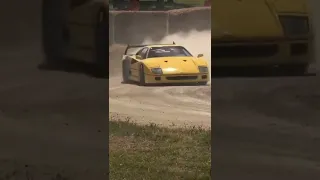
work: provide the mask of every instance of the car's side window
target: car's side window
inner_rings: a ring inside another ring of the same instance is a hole
[[[143,49],[139,50],[136,54],[137,55],[142,56],[142,53]]]
[[[147,57],[146,58],[147,54],[148,48],[144,48],[142,51],[142,59],[146,59]]]
[[[142,59],[145,59],[146,57],[146,53],[148,49],[149,48],[145,48],[141,49],[140,51],[138,51],[136,55],[138,55],[142,57]]]

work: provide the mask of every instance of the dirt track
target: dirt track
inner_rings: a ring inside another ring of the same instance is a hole
[[[213,80],[212,84],[214,93],[212,102],[213,110],[212,114],[213,118],[213,130],[214,142],[212,146],[213,150],[214,177],[221,179],[234,179],[240,177],[246,179],[315,179],[320,176],[320,157],[318,153],[320,149],[320,130],[319,125],[320,107],[319,78],[313,77],[271,77],[267,78],[226,78]]]
[[[122,79],[119,77],[112,77],[109,82],[109,111],[114,115],[126,115],[135,121],[146,124],[151,123],[168,126],[196,126],[211,127],[211,86],[203,87],[178,86],[174,87],[140,87],[136,85],[125,85],[120,83]]]
[[[107,110],[106,96],[107,86],[105,80],[94,80],[83,75],[54,72],[42,72],[36,69],[38,57],[31,56],[27,57],[23,56],[7,58],[10,62],[5,66],[1,65],[0,112],[1,133],[0,176],[2,178],[15,172],[15,177],[21,178],[26,176],[26,170],[37,178],[44,179],[49,179],[54,178],[58,172],[64,177],[79,179],[102,178],[106,172],[107,166],[107,118]],[[28,60],[27,64],[22,62]]]

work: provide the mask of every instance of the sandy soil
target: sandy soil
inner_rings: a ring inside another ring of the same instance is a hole
[[[211,86],[201,87],[180,86],[162,87],[141,87],[136,85],[126,84],[121,84],[122,77],[112,77],[109,82],[109,111],[113,117],[120,115],[129,117],[134,121],[145,124],[154,123],[159,125],[179,127],[188,126],[201,126],[207,128],[211,127]]]
[[[318,83],[320,79],[316,77],[277,77],[275,78],[226,78],[213,80],[212,84],[214,93],[212,102],[213,110],[212,114],[213,120],[213,149],[212,160],[214,167],[214,177],[221,179],[233,179],[240,177],[246,179],[313,179],[320,176],[320,157],[318,153],[320,149],[319,117],[320,113],[319,93],[320,87]]]
[[[0,179],[11,175],[17,178],[25,179],[27,172],[37,178],[44,179],[51,179],[60,173],[62,177],[73,179],[92,179],[106,177],[108,163],[107,152],[108,154],[107,92],[107,80],[94,79],[82,74],[76,74],[64,72],[51,72],[41,71],[37,69],[39,57],[32,54],[30,56],[22,51],[20,55],[5,57],[1,57],[0,76],[1,83],[0,90],[0,130],[1,134],[0,139],[1,144],[0,157]]]

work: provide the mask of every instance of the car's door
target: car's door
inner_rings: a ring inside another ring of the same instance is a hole
[[[135,77],[139,77],[140,68],[140,64],[142,63],[139,63],[140,61],[145,59],[146,57],[146,56],[148,49],[146,46],[145,48],[143,48],[136,53],[136,58],[131,59],[131,60],[130,64],[131,62],[130,74]]]

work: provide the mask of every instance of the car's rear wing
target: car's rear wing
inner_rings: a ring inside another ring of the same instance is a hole
[[[129,50],[132,49],[140,49],[146,46],[155,45],[153,44],[146,44],[136,45],[132,45],[128,44],[126,49],[125,50],[124,55],[126,56],[130,56],[135,54],[136,53],[135,51],[130,53]],[[158,45],[172,45],[170,44],[155,44]],[[172,44],[175,44],[174,40]]]
[[[127,48],[125,50],[124,55],[130,55],[128,56],[133,55],[137,52],[131,52],[128,50],[133,49],[138,49],[142,48],[146,46],[149,46],[147,45],[127,45]]]

